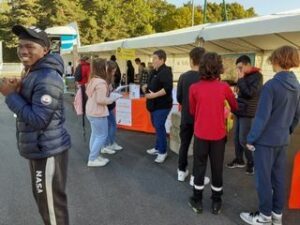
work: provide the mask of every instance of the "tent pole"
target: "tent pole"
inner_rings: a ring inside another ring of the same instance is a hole
[[[202,11],[204,11],[203,15],[204,13],[203,20],[203,24],[207,23],[206,22],[206,16],[207,4],[207,0],[204,0],[204,10]]]

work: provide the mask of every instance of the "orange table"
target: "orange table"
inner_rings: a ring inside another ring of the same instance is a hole
[[[132,126],[118,125],[118,128],[120,128],[135,131],[140,131],[150,133],[155,133],[155,131],[152,125],[150,115],[146,108],[146,98],[141,98],[137,99],[131,99],[131,107],[132,114],[131,112],[132,120]]]

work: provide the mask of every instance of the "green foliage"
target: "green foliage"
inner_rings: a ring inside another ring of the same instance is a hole
[[[114,40],[123,38],[140,36],[157,32],[162,32],[187,27],[192,25],[192,6],[191,1],[178,8],[164,0],[61,0],[11,0],[0,2],[0,39],[4,40],[5,48],[11,48],[16,46],[16,39],[11,32],[11,28],[14,24],[35,25],[44,29],[48,27],[63,25],[76,21],[79,27],[82,44],[91,44],[99,42]],[[228,20],[232,20],[255,16],[255,12],[253,8],[246,9],[241,5],[237,3],[226,4]],[[209,2],[207,6],[207,22],[218,22],[223,20],[223,5]],[[203,10],[201,6],[195,6],[194,25],[203,23]]]

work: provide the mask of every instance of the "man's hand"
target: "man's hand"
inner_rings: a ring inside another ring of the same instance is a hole
[[[144,94],[146,94],[147,88],[147,84],[144,84],[141,88]]]
[[[0,87],[0,91],[2,94],[2,95],[6,96],[14,92],[15,92],[19,91],[20,85],[20,80],[16,78],[3,78],[3,79],[2,83]]]
[[[238,68],[237,71],[238,79],[243,78],[245,74],[243,70],[243,69]]]
[[[156,93],[153,92],[149,90],[151,92],[146,94],[145,93],[145,97],[148,99],[152,99],[156,98]]]
[[[250,144],[246,144],[247,149],[251,151],[255,151],[255,146]]]

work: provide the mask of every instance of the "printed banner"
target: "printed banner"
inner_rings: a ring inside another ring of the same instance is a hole
[[[116,120],[117,124],[122,125],[128,126],[132,126],[132,117],[131,112],[132,114],[131,105],[131,99],[118,99],[116,102]]]

